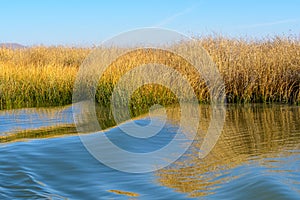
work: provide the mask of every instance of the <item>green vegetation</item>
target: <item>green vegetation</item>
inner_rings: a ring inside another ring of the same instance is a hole
[[[196,39],[193,45],[180,44],[179,48],[189,48],[192,52],[195,45],[201,45],[206,49],[216,64],[224,80],[226,88],[226,98],[228,103],[270,103],[274,102],[300,104],[300,41],[296,38],[289,38],[277,37],[269,39],[257,40],[230,39],[219,37],[208,37],[206,38]],[[51,47],[32,47],[24,49],[14,49],[0,48],[0,109],[10,109],[23,107],[52,106],[64,105],[72,103],[72,95],[74,82],[80,65],[92,50],[87,48]],[[199,76],[195,75],[195,70],[187,63],[178,56],[170,54],[162,54],[158,51],[150,51],[138,50],[121,57],[111,64],[99,82],[96,94],[96,101],[104,106],[109,105],[111,96],[114,86],[122,75],[134,67],[146,63],[152,58],[162,64],[167,64],[185,75],[193,88],[200,102],[210,102],[209,93],[205,83]],[[146,85],[133,95],[131,105],[145,107],[158,103],[165,105],[173,104],[179,101],[172,92],[160,85]],[[110,49],[111,53],[118,49]]]

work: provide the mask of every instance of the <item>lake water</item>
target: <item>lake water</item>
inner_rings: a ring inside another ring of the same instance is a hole
[[[259,104],[242,106],[230,105],[226,106],[226,117],[223,129],[214,148],[205,158],[200,159],[197,154],[201,145],[203,134],[208,128],[210,120],[211,108],[207,105],[200,106],[201,118],[198,136],[184,155],[170,165],[154,172],[142,173],[129,173],[110,168],[97,160],[87,151],[75,129],[71,107],[25,109],[5,111],[0,111],[0,199],[146,199],[289,199],[300,199],[300,107],[283,105],[264,105]],[[148,141],[144,139],[132,139],[117,126],[105,130],[100,133],[93,133],[87,134],[81,137],[92,137],[96,134],[105,134],[115,144],[128,151],[149,152],[161,148],[172,140],[178,127],[178,111],[176,107],[169,109],[167,123],[157,136]],[[100,111],[99,123],[107,127],[115,125],[106,114]],[[149,116],[145,116],[134,119],[135,123],[142,125],[149,125]],[[109,157],[113,152],[104,151],[105,155]],[[121,164],[125,158],[118,158]],[[126,127],[126,122],[121,125]],[[132,166],[136,165],[133,160]]]

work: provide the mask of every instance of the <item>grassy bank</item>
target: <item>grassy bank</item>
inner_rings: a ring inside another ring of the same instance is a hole
[[[261,40],[228,39],[220,37],[206,37],[208,38],[197,39],[194,44],[190,46],[183,44],[182,48],[189,48],[193,52],[193,45],[201,45],[206,49],[217,65],[225,83],[227,103],[266,103],[270,102],[291,103],[300,103],[300,40],[293,38],[282,38],[278,37]],[[51,47],[32,47],[24,49],[13,49],[0,48],[0,109],[7,109],[25,107],[66,105],[72,102],[73,85],[80,65],[92,50],[87,48]],[[164,64],[171,65],[181,73],[185,73],[200,102],[209,102],[209,94],[205,82],[194,73],[193,69],[175,55],[165,55],[160,57],[158,52],[152,52],[140,50],[117,59],[107,70],[99,82],[99,86],[96,95],[96,100],[103,105],[108,105],[113,87],[123,74],[134,67],[147,62],[150,57],[154,57]],[[169,104],[178,102],[175,96],[170,90],[158,85],[146,85],[134,94],[132,101],[132,105],[148,106],[154,103]]]

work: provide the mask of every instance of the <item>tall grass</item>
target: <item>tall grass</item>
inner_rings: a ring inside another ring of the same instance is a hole
[[[236,40],[232,40],[221,38],[212,39],[211,37],[198,42],[207,50],[219,67],[224,79],[226,86],[227,100],[230,102],[270,102],[295,103],[300,101],[300,95],[299,91],[300,87],[300,42],[299,38],[280,37],[268,38],[260,41],[254,40],[247,41],[242,39]]]
[[[89,52],[89,50],[83,49],[78,49],[59,47],[31,47],[33,48],[13,50],[4,48],[0,49],[0,109],[6,109],[24,107],[61,105],[70,104],[72,97],[72,90],[78,67]]]
[[[194,45],[200,45],[204,47],[217,65],[225,83],[227,103],[266,103],[270,102],[291,103],[300,103],[300,42],[299,38],[279,37],[269,38],[261,40],[231,39],[220,37],[197,38],[193,45],[181,44],[183,48],[188,48],[192,52]],[[1,47],[0,52],[0,109],[7,109],[23,107],[64,105],[72,103],[72,94],[74,82],[80,65],[92,50],[88,48],[53,47],[34,47],[13,50]],[[109,105],[110,97],[115,84],[124,73],[136,66],[146,63],[150,56],[155,57],[163,64],[172,64],[176,70],[186,75],[200,102],[209,102],[209,93],[204,81],[196,75],[191,67],[174,55],[168,55],[160,58],[155,52],[143,51],[138,51],[134,53],[128,54],[117,60],[109,67],[100,80],[96,95],[96,101],[104,105]],[[149,105],[155,103],[172,104],[178,101],[172,92],[157,85],[145,85],[132,99],[133,104]],[[109,49],[113,53],[119,49]]]

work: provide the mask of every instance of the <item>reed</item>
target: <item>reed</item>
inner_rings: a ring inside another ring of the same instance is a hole
[[[255,40],[235,39],[230,39],[220,38],[215,39],[209,38],[199,41],[202,46],[207,50],[217,64],[225,82],[228,102],[264,102],[299,103],[300,97],[299,89],[300,83],[300,42],[299,38],[287,37],[281,37],[267,38],[260,41]]]
[[[212,37],[196,38],[193,45],[181,44],[180,48],[188,48],[191,52],[196,44],[204,47],[217,65],[225,83],[227,103],[270,103],[274,102],[300,104],[300,38],[284,37],[274,37],[261,40],[233,39],[210,36]],[[51,47],[40,46],[21,49],[0,48],[0,109],[8,109],[24,107],[51,106],[64,105],[72,103],[72,93],[76,75],[81,64],[91,51],[91,48]],[[152,56],[162,64],[170,65],[181,73],[184,73],[194,90],[200,102],[210,102],[209,93],[204,81],[198,76],[189,64],[181,60],[175,55],[169,55],[159,56],[159,52],[155,52],[139,50],[125,55],[118,59],[108,68],[99,82],[96,94],[96,101],[104,106],[109,105],[112,92],[116,83],[122,75],[134,67],[146,63]],[[132,96],[132,106],[138,104],[143,107],[156,103],[167,105],[179,102],[172,92],[158,85],[146,85]],[[118,52],[117,48],[111,48],[110,53]]]

